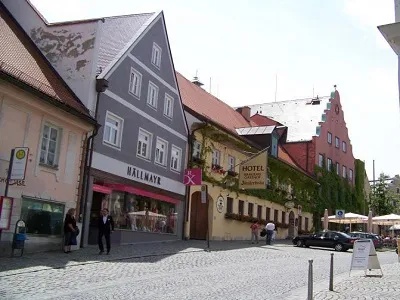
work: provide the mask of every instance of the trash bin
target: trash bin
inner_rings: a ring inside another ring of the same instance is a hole
[[[18,220],[16,224],[13,238],[12,247],[12,256],[14,256],[14,253],[15,249],[21,250],[20,251],[20,256],[24,255],[23,254],[25,244],[25,240],[27,240],[26,233],[26,226],[24,221],[22,220]]]

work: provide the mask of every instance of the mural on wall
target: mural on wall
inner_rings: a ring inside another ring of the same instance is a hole
[[[58,66],[62,65],[66,76],[69,79],[86,79],[86,74],[90,74],[89,72],[85,72],[85,67],[88,65],[90,56],[88,52],[94,48],[95,36],[95,32],[86,33],[81,31],[75,32],[65,29],[43,29],[42,26],[31,30],[30,36],[45,56],[52,64]]]

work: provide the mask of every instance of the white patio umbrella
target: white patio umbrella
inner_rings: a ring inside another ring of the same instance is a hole
[[[328,216],[328,222],[332,223],[349,224],[350,224],[350,232],[351,230],[352,223],[353,224],[365,223],[368,219],[368,217],[363,215],[353,213],[349,212],[350,213],[345,213],[344,217],[340,218],[339,219],[336,215]]]
[[[391,225],[400,224],[400,215],[394,214],[388,214],[390,215],[377,216],[372,219],[374,224],[381,225]],[[394,231],[392,228],[392,238],[394,235]]]

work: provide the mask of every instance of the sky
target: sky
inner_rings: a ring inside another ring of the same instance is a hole
[[[67,5],[61,0],[31,0],[48,21],[52,22],[156,11],[163,10],[173,57],[175,69],[189,79],[197,74],[205,84],[204,88],[231,106],[238,106],[271,102],[278,101],[329,95],[336,83],[339,93],[355,157],[365,161],[369,180],[373,178],[372,165],[374,159],[376,178],[382,172],[392,176],[400,173],[400,140],[398,134],[400,127],[399,97],[397,75],[397,57],[378,30],[377,26],[394,22],[394,0],[278,0],[217,0],[190,1],[186,0],[145,0],[141,1],[125,0],[69,0]]]

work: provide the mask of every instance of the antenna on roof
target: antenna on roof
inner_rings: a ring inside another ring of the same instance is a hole
[[[278,76],[276,72],[276,78],[275,93],[275,102],[277,102],[277,84]]]

